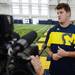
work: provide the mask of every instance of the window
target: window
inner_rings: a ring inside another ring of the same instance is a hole
[[[12,0],[12,2],[19,2],[19,0]]]
[[[48,6],[41,6],[41,15],[44,16],[48,16]]]
[[[41,0],[41,4],[48,4],[48,0]]]
[[[28,15],[29,13],[29,9],[28,5],[23,5],[22,8],[22,12],[24,15]]]
[[[39,15],[39,10],[38,5],[32,5],[32,15]]]
[[[15,8],[14,10],[13,8],[13,14],[19,14],[19,9]]]
[[[38,0],[32,0],[32,3],[38,3]]]
[[[28,3],[30,1],[28,0],[22,0],[22,3]]]
[[[13,8],[12,6],[13,10],[13,14],[19,14],[19,5],[13,4]]]

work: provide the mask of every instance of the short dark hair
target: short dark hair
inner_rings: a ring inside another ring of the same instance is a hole
[[[58,10],[63,8],[66,12],[71,12],[71,8],[70,8],[69,4],[65,3],[60,3],[56,6],[55,10],[56,8]]]

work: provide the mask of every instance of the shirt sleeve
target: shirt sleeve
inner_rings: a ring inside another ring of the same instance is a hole
[[[47,33],[47,35],[45,40],[45,44],[48,48],[49,46],[49,42],[51,30],[50,28]]]

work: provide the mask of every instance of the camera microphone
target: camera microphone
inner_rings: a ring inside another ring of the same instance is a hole
[[[17,41],[13,48],[14,52],[16,52],[20,51],[20,52],[24,50],[28,47],[30,46],[30,43],[31,45],[36,38],[37,37],[37,33],[34,31],[32,31],[30,32],[22,37],[22,38]]]

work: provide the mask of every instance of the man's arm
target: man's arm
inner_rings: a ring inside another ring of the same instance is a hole
[[[61,56],[62,57],[75,57],[75,51],[66,51],[63,49],[59,47],[58,46],[59,49],[57,54]]]
[[[48,52],[49,56],[51,56],[53,60],[57,61],[61,58],[63,58],[56,53],[53,53],[50,49]],[[49,49],[48,47],[47,49]]]
[[[67,54],[68,57],[75,57],[75,51],[68,51]]]

